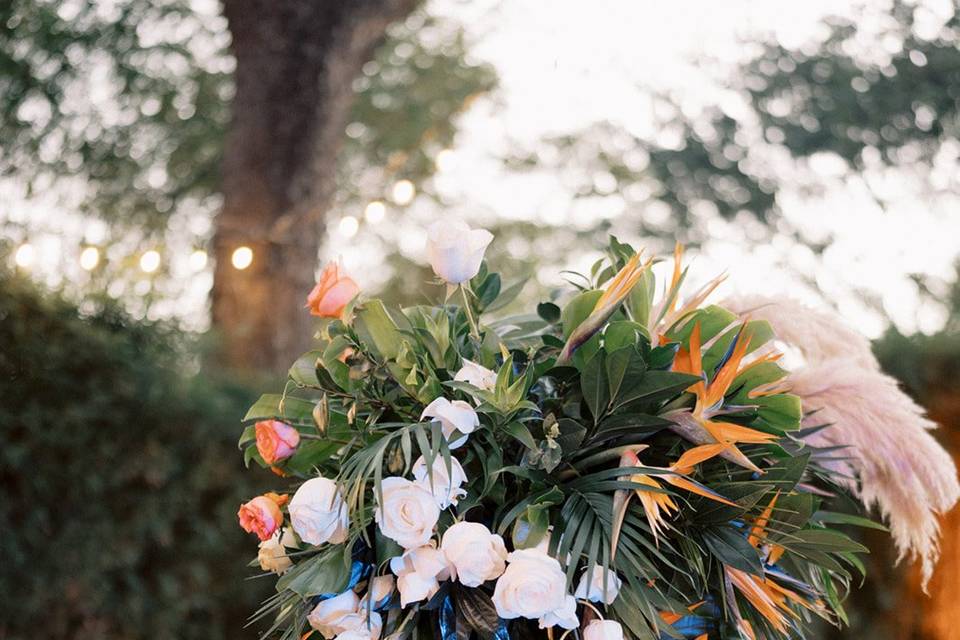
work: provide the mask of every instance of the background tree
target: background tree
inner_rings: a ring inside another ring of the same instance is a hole
[[[191,219],[216,217],[213,323],[223,339],[223,361],[233,366],[274,371],[284,368],[312,333],[301,308],[313,278],[327,210],[333,202],[363,207],[358,198],[382,198],[391,180],[403,178],[418,184],[435,169],[431,154],[452,143],[456,115],[473,95],[492,89],[496,78],[490,66],[468,63],[461,27],[427,17],[412,0],[260,3],[237,0],[225,3],[224,17],[181,0],[128,0],[110,5],[82,0],[64,3],[41,0],[15,0],[0,7],[0,130],[5,142],[0,153],[0,171],[27,184],[27,193],[67,186],[65,206],[101,217],[114,225],[110,241],[138,245],[186,235],[202,246],[210,234],[189,232]],[[254,262],[245,272],[230,268],[230,254],[240,243],[254,247]],[[348,123],[354,134],[339,155]]]

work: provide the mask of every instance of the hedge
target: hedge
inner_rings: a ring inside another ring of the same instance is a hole
[[[0,270],[0,522],[0,638],[202,638],[255,637],[254,630],[242,630],[246,619],[269,589],[265,582],[243,580],[254,572],[244,565],[256,554],[256,542],[238,528],[235,513],[241,500],[260,490],[252,483],[269,481],[242,472],[242,460],[236,449],[239,419],[252,398],[248,389],[189,371],[199,368],[190,353],[191,339],[166,325],[136,322],[106,304],[102,310],[82,318],[76,306],[55,295],[43,294],[19,276]]]

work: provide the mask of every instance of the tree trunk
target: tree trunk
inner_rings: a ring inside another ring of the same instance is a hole
[[[221,338],[222,363],[231,368],[271,373],[284,371],[310,344],[312,321],[304,307],[306,296],[313,285],[324,224],[323,217],[334,195],[336,158],[353,98],[352,82],[383,39],[388,25],[411,11],[417,0],[225,0],[224,12],[228,20],[236,66],[232,124],[227,137],[223,165],[223,207],[216,220],[214,243],[215,269],[212,296],[212,321]],[[253,263],[243,271],[231,265],[232,251],[243,244],[253,249]]]

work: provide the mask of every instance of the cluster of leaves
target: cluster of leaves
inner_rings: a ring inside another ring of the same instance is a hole
[[[234,637],[241,633],[243,616],[263,593],[261,585],[244,581],[243,567],[232,568],[245,549],[244,537],[231,522],[241,498],[263,487],[265,478],[252,478],[229,453],[236,442],[229,415],[252,397],[248,389],[204,377],[185,375],[184,336],[170,327],[136,322],[110,308],[82,317],[77,308],[54,295],[43,295],[25,279],[0,269],[0,430],[0,514],[5,524],[0,550],[5,565],[0,573],[0,635],[9,638],[201,638]]]
[[[732,426],[768,434],[767,441],[739,446],[751,469],[719,455],[682,472],[698,492],[641,481],[682,474],[670,467],[692,444],[676,432],[676,414],[694,411],[696,383],[715,384],[741,344],[756,352],[773,337],[769,325],[757,321],[738,326],[736,316],[715,306],[692,310],[661,331],[657,324],[677,297],[683,273],[663,292],[667,305],[655,304],[656,285],[648,271],[623,305],[568,361],[557,364],[567,338],[592,315],[602,289],[635,252],[613,239],[608,260],[597,263],[582,288],[562,309],[553,303],[540,304],[536,313],[481,322],[479,332],[471,331],[470,322],[507,305],[520,286],[503,287],[499,276],[483,267],[470,284],[469,308],[448,303],[389,311],[378,299],[363,302],[321,331],[322,347],[297,360],[284,393],[264,395],[250,410],[245,420],[280,419],[312,437],[276,470],[298,480],[322,475],[337,480],[350,513],[350,534],[347,543],[305,548],[256,617],[274,616],[274,629],[290,640],[303,634],[306,614],[318,599],[351,586],[351,559],[379,568],[401,551],[378,533],[372,519],[382,477],[406,474],[417,457],[450,459],[451,453],[438,424],[420,421],[422,408],[437,397],[467,400],[476,406],[481,425],[456,454],[468,475],[467,492],[454,513],[443,512],[438,527],[440,534],[458,518],[479,522],[505,537],[513,549],[530,548],[548,539],[549,554],[563,562],[569,584],[582,572],[616,572],[624,584],[606,615],[622,622],[630,638],[683,637],[672,622],[691,619],[712,637],[738,637],[744,627],[767,639],[802,632],[811,611],[834,622],[844,620],[841,599],[860,563],[855,554],[865,550],[835,529],[835,524],[870,524],[855,516],[823,509],[826,497],[844,503],[823,462],[837,452],[816,450],[804,444],[799,399],[778,391],[762,392],[786,373],[772,360],[739,371],[716,408]],[[459,628],[487,637],[502,625],[490,601],[490,583],[473,590],[448,584],[427,604],[391,608],[384,631],[387,637],[434,637],[441,601],[452,596]],[[731,571],[798,596],[785,604],[784,626],[753,607],[754,599],[730,586]],[[667,496],[681,506],[674,516],[655,523],[637,500],[616,514],[618,495]],[[496,384],[488,391],[452,379],[465,358],[496,371]],[[702,374],[680,371],[678,354],[696,353],[702,338]],[[541,637],[535,621],[513,620],[507,625],[512,637]],[[252,425],[239,440],[247,461],[265,466],[255,447]],[[622,465],[622,454],[643,449],[642,464]]]

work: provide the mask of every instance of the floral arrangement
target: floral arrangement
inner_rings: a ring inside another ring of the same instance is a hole
[[[863,566],[857,555],[867,550],[844,533],[849,526],[880,526],[858,515],[857,457],[821,435],[832,429],[792,393],[770,321],[705,304],[721,277],[685,297],[683,251],[677,247],[671,280],[657,287],[651,260],[615,238],[588,275],[579,276],[563,305],[544,301],[532,314],[493,318],[519,294],[522,283],[506,286],[482,259],[493,235],[445,220],[429,230],[429,261],[447,292],[442,303],[389,310],[378,299],[366,299],[335,262],[327,266],[307,305],[322,321],[317,348],[296,360],[282,394],[266,394],[249,410],[240,444],[246,462],[270,469],[289,483],[289,493],[266,493],[240,506],[239,524],[261,540],[256,565],[277,575],[276,592],[251,619],[270,621],[266,634],[284,639],[399,640],[404,638],[481,639],[803,638],[814,618],[840,625],[846,618],[841,600]],[[947,508],[956,500],[956,471],[944,470],[940,502],[928,510]]]

